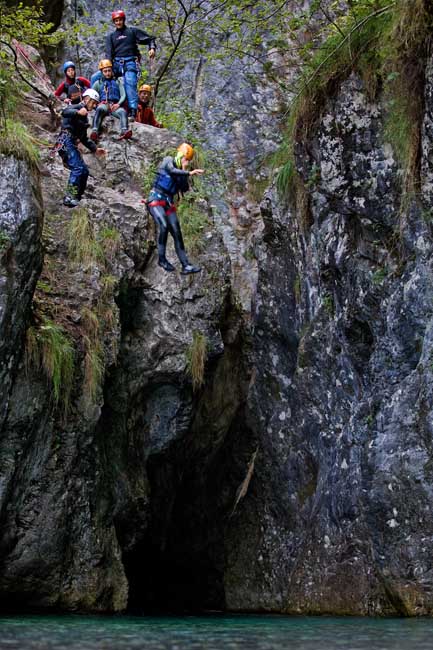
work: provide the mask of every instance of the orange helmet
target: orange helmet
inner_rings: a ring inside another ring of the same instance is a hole
[[[125,21],[126,16],[124,11],[122,10],[116,10],[118,11],[113,11],[111,15],[112,21],[113,21],[117,18],[123,18]]]
[[[105,59],[104,59],[100,61],[98,66],[99,70],[101,70],[105,68],[112,68],[112,64],[111,60]]]
[[[177,151],[184,157],[189,161],[191,161],[194,155],[194,151],[192,146],[186,143],[182,143],[178,148]]]
[[[147,84],[144,84],[139,87],[138,92],[146,91],[150,93],[152,92],[152,88],[151,86]]]

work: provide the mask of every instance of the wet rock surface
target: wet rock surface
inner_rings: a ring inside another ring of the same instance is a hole
[[[205,119],[204,138],[214,152],[224,152],[225,177],[218,177],[201,205],[205,226],[201,246],[190,253],[204,270],[194,278],[165,273],[156,265],[154,228],[142,203],[144,179],[166,150],[175,148],[179,138],[166,130],[136,125],[132,142],[118,141],[118,124],[106,121],[101,143],[109,152],[102,162],[85,153],[91,172],[87,194],[78,209],[69,211],[60,204],[68,175],[57,158],[42,179],[44,230],[42,234],[38,180],[18,185],[31,171],[9,159],[17,189],[3,194],[0,224],[9,233],[2,262],[1,313],[2,409],[0,519],[0,592],[2,604],[86,611],[185,611],[211,609],[329,614],[412,615],[431,614],[432,372],[432,161],[433,67],[427,66],[420,167],[420,192],[416,196],[404,194],[404,174],[385,135],[386,106],[380,97],[373,103],[354,74],[329,99],[307,141],[297,142],[296,161],[306,198],[298,209],[278,197],[272,185],[262,193],[265,171],[257,152],[271,153],[278,143],[277,114],[282,97],[266,83],[226,83],[239,72],[235,67],[223,78],[221,68],[186,67],[180,80],[193,79],[195,106]],[[74,345],[75,371],[68,410],[56,402],[45,369],[25,362],[23,335],[44,316],[59,322]],[[204,384],[194,388],[188,368],[197,332],[206,339]],[[76,252],[77,221],[91,252]],[[95,20],[103,23],[106,9],[95,3]],[[39,137],[50,122],[41,108]],[[18,251],[23,263],[6,266]],[[233,122],[233,106],[244,106]],[[41,272],[41,237],[46,254]]]
[[[61,204],[68,174],[58,157],[43,160],[44,233],[41,214],[31,205],[32,191],[16,189],[22,203],[18,207],[15,195],[5,194],[4,220],[13,237],[21,221],[34,238],[12,243],[22,247],[28,270],[23,264],[18,276],[5,276],[3,331],[13,330],[13,337],[5,336],[5,365],[9,382],[3,403],[5,417],[0,448],[2,470],[0,599],[6,606],[55,608],[85,611],[118,611],[127,608],[128,582],[137,570],[122,559],[122,553],[141,553],[150,516],[150,482],[146,469],[151,456],[163,455],[187,436],[193,419],[195,397],[188,369],[188,355],[196,332],[206,339],[205,357],[216,368],[225,350],[222,331],[230,307],[230,263],[217,233],[211,226],[209,209],[203,205],[203,239],[200,249],[189,254],[203,266],[202,274],[187,276],[166,273],[156,265],[155,230],[145,207],[142,188],[144,173],[178,143],[178,138],[164,130],[134,124],[134,138],[129,142],[118,141],[118,124],[106,119],[100,145],[107,147],[107,155],[102,161],[83,151],[91,174],[86,195],[77,209],[69,210]],[[75,370],[69,405],[53,397],[53,388],[43,363],[34,364],[31,349],[23,353],[26,326],[48,328],[54,322],[62,328],[74,347]],[[18,178],[24,174],[21,163],[11,160]],[[30,303],[39,273],[40,277],[30,319]],[[214,451],[222,441],[201,441]],[[16,363],[6,343],[20,351]],[[174,247],[169,243],[168,254],[176,265]],[[41,242],[46,250],[41,272]]]
[[[431,273],[431,228],[425,212],[430,199],[426,191],[420,200],[403,201],[402,174],[383,135],[383,105],[369,102],[358,78],[352,76],[329,103],[311,141],[297,145],[297,167],[309,188],[310,212],[307,220],[269,200],[265,208],[272,211],[273,225],[265,231],[266,242],[260,259],[254,334],[254,354],[258,364],[248,401],[260,444],[254,477],[234,534],[227,537],[228,566],[225,587],[228,607],[237,609],[262,607],[273,611],[352,614],[431,614],[430,563],[427,556],[432,543],[431,510],[431,361],[432,294]],[[428,188],[430,139],[431,78],[426,87],[427,108],[423,131],[422,167]]]

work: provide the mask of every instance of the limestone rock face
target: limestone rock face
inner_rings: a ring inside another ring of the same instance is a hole
[[[369,102],[359,79],[351,77],[328,104],[311,141],[298,144],[297,165],[305,184],[309,187],[309,210],[303,215],[281,207],[270,193],[267,204],[265,239],[260,261],[254,332],[255,381],[249,392],[250,420],[260,441],[253,480],[237,525],[227,538],[228,566],[225,585],[228,607],[238,609],[263,607],[273,611],[354,614],[431,614],[433,604],[429,587],[432,567],[428,555],[432,542],[431,505],[432,361],[432,246],[430,218],[432,76],[429,68],[422,150],[423,194],[417,199],[403,200],[402,173],[383,134],[383,105]]]
[[[0,181],[0,402],[2,406],[0,413],[0,427],[4,416],[14,375],[21,355],[23,340],[33,294],[42,263],[42,251],[40,238],[42,223],[42,209],[40,188],[37,175],[27,162],[4,155],[0,155],[1,170]]]

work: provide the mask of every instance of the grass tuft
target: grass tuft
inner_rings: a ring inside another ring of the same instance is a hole
[[[85,349],[84,366],[84,375],[83,390],[86,403],[90,406],[95,403],[98,391],[102,383],[105,369],[103,348],[100,340],[101,332],[101,328],[100,315],[91,309],[84,307],[81,311],[84,333],[83,340]]]
[[[12,120],[7,118],[0,135],[0,154],[11,155],[30,164],[33,167],[37,167],[39,160],[39,152],[33,141],[31,136],[27,129],[21,122]]]
[[[74,211],[69,227],[68,234],[69,238],[68,245],[68,250],[70,259],[73,263],[80,264],[88,264],[100,262],[104,262],[104,252],[100,243],[95,240],[93,229],[87,210],[83,207]]]
[[[193,340],[186,353],[187,361],[187,368],[192,380],[193,391],[198,390],[204,383],[204,375],[208,346],[208,341],[206,336],[198,331],[193,331]]]
[[[198,203],[199,195],[193,190],[183,197],[177,208],[177,212],[181,227],[186,249],[192,253],[200,253],[205,249],[204,234],[209,223],[208,217],[200,208]]]
[[[86,404],[90,405],[95,403],[100,386],[101,386],[105,368],[104,363],[104,359],[102,347],[98,341],[92,340],[89,336],[85,336],[84,339],[85,350],[84,367],[84,380],[83,387]]]
[[[74,374],[74,347],[63,328],[48,318],[44,318],[39,326],[30,327],[27,332],[25,359],[27,371],[32,366],[43,369],[47,377],[52,384],[54,399],[56,404],[62,403],[65,413],[68,409]]]
[[[104,227],[99,231],[97,239],[100,244],[105,255],[106,260],[112,263],[116,255],[120,248],[121,242],[121,236],[119,232],[116,228],[112,227]]]

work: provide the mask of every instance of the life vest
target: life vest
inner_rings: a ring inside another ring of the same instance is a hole
[[[178,186],[176,182],[170,174],[161,168],[157,173],[155,180],[154,187],[171,196],[173,196],[178,190]]]
[[[106,102],[113,103],[117,103],[120,99],[120,89],[118,84],[115,79],[106,80],[108,79],[101,79],[100,86],[101,87],[100,94],[100,100]]]

